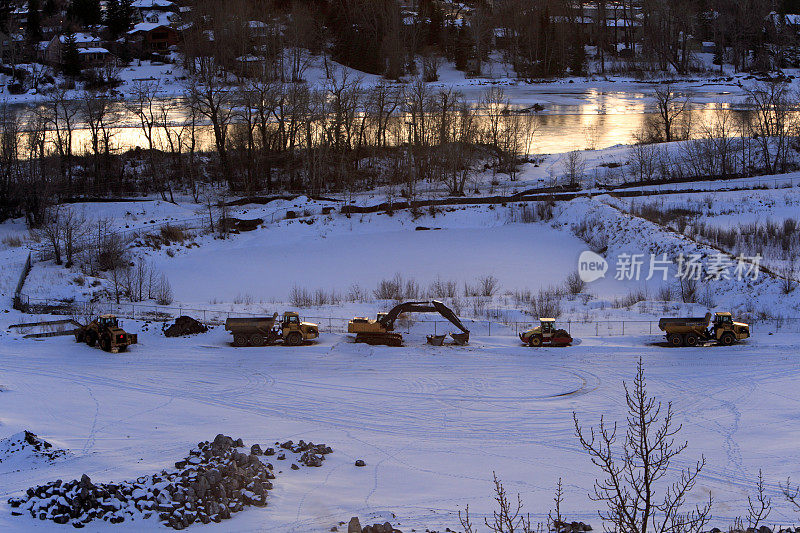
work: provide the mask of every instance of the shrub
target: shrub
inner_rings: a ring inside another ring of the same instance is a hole
[[[156,291],[155,297],[155,301],[160,305],[170,305],[173,301],[173,292],[170,284],[168,280],[164,274],[162,274],[159,281]]]
[[[560,300],[557,289],[552,288],[547,289],[541,289],[538,293],[532,300],[531,304],[532,308],[532,314],[537,317],[558,318],[562,313]]]
[[[22,239],[17,236],[13,236],[9,235],[2,239],[2,243],[6,245],[11,248],[21,247],[22,243]]]
[[[633,290],[623,297],[621,298],[615,298],[612,303],[612,307],[617,308],[628,308],[640,302],[647,300],[647,293],[645,289],[639,288]]]
[[[173,243],[182,243],[188,236],[184,229],[168,224],[166,224],[160,228],[160,235],[166,245]]]
[[[567,278],[565,283],[565,287],[568,294],[573,295],[577,295],[583,293],[586,287],[586,283],[580,276],[577,272],[572,272]]]
[[[290,296],[290,302],[293,307],[302,308],[311,307],[313,304],[313,300],[311,294],[308,289],[296,285],[291,289]]]
[[[480,296],[491,298],[497,291],[499,287],[499,282],[493,275],[483,276],[484,277],[479,278],[477,283]]]
[[[436,280],[433,281],[429,287],[428,293],[431,297],[440,299],[449,298],[455,298],[457,295],[457,288],[458,286],[456,282],[452,280],[443,280],[437,276]]]
[[[366,302],[368,298],[368,293],[359,284],[355,283],[348,289],[346,297],[348,302]]]
[[[374,297],[379,300],[401,300],[403,297],[402,291],[403,287],[403,280],[401,274],[396,274],[394,278],[390,279],[385,279],[380,281],[377,288],[373,291]]]

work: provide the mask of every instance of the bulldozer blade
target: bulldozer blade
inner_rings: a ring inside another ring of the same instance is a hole
[[[442,346],[446,337],[446,335],[429,335],[428,334],[427,339],[428,344],[430,344],[434,346]]]
[[[452,333],[450,334],[454,341],[458,345],[464,345],[468,344],[469,340],[469,333]]]

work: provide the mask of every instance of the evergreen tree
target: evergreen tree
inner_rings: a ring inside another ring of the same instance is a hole
[[[73,0],[67,11],[67,17],[79,24],[85,26],[102,24],[102,14],[99,0]]]
[[[57,12],[58,8],[56,0],[45,0],[42,11],[43,14],[46,18],[54,16]]]
[[[108,0],[106,6],[106,18],[105,22],[112,36],[115,38],[124,33],[129,29],[132,23],[132,15],[131,0]]]
[[[39,0],[28,0],[28,12],[26,30],[26,36],[29,43],[34,44],[39,42],[42,38],[40,19],[40,7]]]
[[[62,69],[64,74],[68,76],[78,76],[81,71],[81,61],[74,34],[67,35],[63,44],[62,54]]]

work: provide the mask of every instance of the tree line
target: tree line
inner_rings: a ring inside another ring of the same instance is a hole
[[[230,84],[212,64],[204,63],[186,84],[182,97],[163,97],[160,80],[135,82],[128,100],[116,100],[101,92],[87,91],[76,98],[65,88],[54,89],[44,103],[28,109],[0,105],[0,203],[4,217],[25,215],[32,228],[43,224],[49,204],[73,196],[155,194],[171,202],[177,190],[203,203],[208,192],[224,190],[244,195],[262,192],[300,191],[309,194],[360,190],[388,184],[406,197],[414,197],[421,182],[438,183],[454,195],[467,194],[471,175],[486,168],[514,176],[530,147],[535,130],[535,118],[513,112],[508,96],[500,88],[488,88],[477,105],[450,88],[435,88],[420,79],[407,86],[383,82],[368,87],[346,69],[335,69],[323,86],[315,90],[306,84],[251,77]],[[142,143],[135,149],[124,148],[124,134],[134,132]]]

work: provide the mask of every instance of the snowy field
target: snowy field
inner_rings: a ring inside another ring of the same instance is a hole
[[[356,283],[367,293],[363,301],[298,309],[303,316],[344,318],[386,310],[393,303],[372,297],[376,284],[399,273],[425,290],[435,280],[455,281],[461,318],[487,324],[487,309],[523,322],[535,319],[533,302],[515,302],[516,292],[549,290],[575,271],[580,253],[593,248],[609,260],[610,272],[577,295],[562,296],[560,323],[572,321],[576,345],[566,349],[522,347],[512,328],[474,326],[468,347],[431,347],[424,344],[425,325],[411,326],[404,348],[368,347],[325,329],[318,342],[295,349],[281,347],[236,349],[221,326],[195,337],[166,339],[159,324],[126,319],[125,328],[139,335],[139,344],[124,354],[108,354],[62,337],[41,340],[25,339],[7,326],[37,318],[10,310],[0,313],[0,531],[63,531],[64,526],[12,515],[7,500],[34,485],[88,474],[95,482],[130,480],[171,466],[197,444],[222,433],[264,446],[290,439],[323,442],[335,449],[321,467],[291,470],[288,462],[274,461],[279,472],[267,508],[250,508],[219,524],[192,527],[212,531],[323,532],[357,514],[363,523],[389,520],[403,531],[458,527],[457,511],[469,503],[473,516],[491,512],[493,471],[521,496],[535,520],[545,520],[558,477],[564,478],[566,516],[602,527],[587,496],[597,475],[574,435],[572,412],[587,424],[624,418],[623,380],[632,381],[638,357],[642,357],[652,393],[673,404],[689,448],[672,469],[675,474],[703,455],[708,462],[688,503],[714,498],[712,525],[724,529],[743,514],[761,468],[775,507],[769,525],[796,525],[799,518],[781,496],[778,482],[800,478],[798,406],[800,323],[778,330],[775,322],[754,322],[753,337],[733,348],[663,348],[663,338],[642,328],[612,337],[596,323],[607,320],[655,320],[664,315],[694,315],[731,309],[738,317],[800,317],[800,291],[782,292],[780,280],[772,274],[743,282],[724,280],[702,284],[703,302],[683,303],[674,291],[665,299],[663,281],[614,280],[615,261],[624,254],[699,254],[706,258],[719,251],[700,239],[630,214],[634,207],[650,203],[662,210],[689,208],[696,221],[719,227],[797,219],[798,173],[783,176],[679,184],[681,188],[705,191],[620,199],[601,192],[555,203],[547,219],[522,224],[519,203],[444,207],[433,214],[427,209],[343,216],[340,201],[300,198],[230,207],[229,217],[264,220],[256,229],[220,239],[204,230],[208,208],[179,196],[177,205],[150,198],[135,202],[75,204],[90,228],[107,218],[111,227],[133,238],[132,259],[142,259],[171,281],[176,306],[235,313],[270,313],[288,309],[292,287],[345,293]],[[110,299],[110,283],[46,261],[35,263],[23,291],[33,298]],[[0,292],[7,310],[27,253],[45,247],[17,220],[0,224]],[[4,438],[29,430],[65,452],[48,462],[11,454]],[[544,184],[565,165],[562,157],[552,155],[522,169],[518,181],[501,183],[502,193]],[[463,285],[491,274],[500,284],[496,295],[478,311],[474,299],[461,294]],[[166,223],[189,226],[187,240],[158,246],[144,244]],[[87,531],[154,531],[163,527],[153,518],[115,525],[93,522]],[[585,153],[588,171],[613,161],[625,164],[628,147]],[[385,200],[386,190],[355,195],[354,203],[369,207]],[[477,178],[483,196],[490,175]],[[354,467],[355,459],[365,459],[366,468]]]
[[[632,379],[637,359],[643,357],[652,392],[673,404],[690,448],[673,467],[677,470],[705,454],[708,464],[689,502],[701,501],[711,492],[715,501],[713,524],[724,527],[742,513],[760,467],[776,506],[770,524],[796,523],[796,517],[778,496],[777,481],[800,476],[795,387],[800,371],[794,355],[800,345],[800,335],[765,335],[731,348],[668,349],[651,345],[658,337],[585,338],[573,348],[532,350],[510,337],[474,337],[469,347],[428,348],[420,336],[407,336],[407,347],[395,349],[352,344],[345,336],[324,335],[317,344],[298,348],[234,349],[222,328],[192,338],[168,339],[129,320],[126,325],[140,334],[140,344],[126,354],[110,355],[62,337],[38,342],[4,334],[0,339],[0,402],[4,435],[30,429],[70,453],[51,464],[32,464],[13,472],[0,465],[0,528],[4,531],[61,531],[64,526],[11,516],[4,500],[37,483],[89,474],[95,482],[129,479],[170,466],[196,443],[221,433],[242,437],[247,445],[303,438],[332,445],[334,452],[321,468],[294,471],[276,461],[280,474],[266,508],[245,510],[222,524],[194,527],[212,531],[262,531],[321,532],[354,515],[391,520],[403,529],[457,527],[456,511],[468,503],[473,514],[491,511],[491,472],[496,471],[511,491],[521,493],[527,509],[539,520],[545,519],[557,478],[564,478],[567,517],[600,525],[586,496],[595,474],[575,438],[571,418],[573,410],[585,424],[596,423],[600,415],[621,421],[625,404],[620,382]],[[161,528],[155,520],[112,525],[92,523],[89,530],[149,531]],[[358,458],[366,460],[366,469],[352,466]]]

